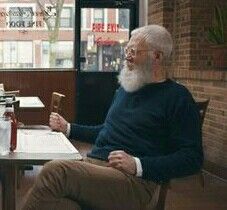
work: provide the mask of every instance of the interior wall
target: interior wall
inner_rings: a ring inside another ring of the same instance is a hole
[[[205,168],[227,179],[227,71],[214,67],[215,60],[212,56],[212,46],[207,40],[207,32],[212,23],[213,11],[217,1],[213,0],[203,0],[199,1],[193,0],[149,0],[148,19],[148,24],[159,24],[165,26],[172,33],[174,42],[174,49],[170,66],[173,78],[174,79],[188,87],[196,100],[198,100],[210,98],[210,102],[206,116],[203,129],[203,141],[205,157]],[[226,5],[227,3],[225,0],[221,0],[217,2],[220,5]],[[227,51],[225,55],[227,57]]]
[[[76,83],[75,79],[76,71],[6,71],[0,71],[0,83],[4,84],[6,90],[20,90],[20,96],[38,96],[45,105],[45,109],[24,109],[19,111],[18,116],[20,121],[26,124],[48,124],[48,122],[50,111],[50,105],[52,92],[56,91],[66,95],[66,97],[63,106],[63,115],[67,120],[71,122],[75,120],[75,94],[76,88],[75,83]]]

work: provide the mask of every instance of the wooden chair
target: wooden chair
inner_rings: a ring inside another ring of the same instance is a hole
[[[197,101],[196,104],[199,110],[201,118],[201,124],[203,127],[203,121],[204,123],[205,116],[207,109],[210,99],[206,99],[208,100],[201,101]]]
[[[4,91],[4,95],[9,96],[19,96],[20,94],[20,90],[10,90],[6,91],[4,87],[4,84],[2,83],[0,83],[0,89]]]
[[[168,183],[162,184],[158,186],[158,189],[157,187],[153,200],[154,198],[154,205],[153,210],[164,210],[165,208],[165,202],[168,190],[170,189],[170,182]],[[196,104],[198,108],[200,113],[201,125],[202,127],[204,122],[205,116],[210,99],[206,99],[208,100],[201,101],[197,101]],[[204,190],[205,184],[205,180],[203,175],[202,170],[196,175],[198,175],[200,182],[201,185]]]
[[[61,113],[64,99],[65,97],[66,96],[62,94],[57,92],[53,92],[52,95],[51,103],[50,108],[50,112],[52,112]]]
[[[208,100],[201,101],[197,101],[196,104],[199,110],[201,119],[201,125],[203,128],[203,121],[204,123],[205,116],[207,109],[210,99],[206,99]],[[202,170],[198,173],[198,175],[200,182],[201,185],[204,190],[205,186],[205,180]]]
[[[169,183],[165,183],[158,186],[154,195],[153,200],[153,210],[164,210],[165,208],[165,202],[168,190],[170,189],[170,181]],[[206,99],[208,100],[200,101],[196,102],[196,104],[198,108],[199,109],[201,122],[201,126],[203,126],[203,124],[205,116],[210,99]],[[204,190],[205,184],[205,180],[202,171],[202,169],[198,174],[201,185]]]
[[[4,94],[7,96],[19,96],[20,94],[20,90],[13,90],[11,91],[4,91]]]

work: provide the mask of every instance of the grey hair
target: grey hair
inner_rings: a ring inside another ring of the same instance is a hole
[[[147,25],[133,30],[131,33],[132,36],[137,36],[141,38],[148,46],[149,49],[155,49],[162,52],[164,57],[165,58],[171,57],[170,56],[172,51],[173,45],[173,41],[171,35],[167,30],[167,29],[162,26],[156,25]]]

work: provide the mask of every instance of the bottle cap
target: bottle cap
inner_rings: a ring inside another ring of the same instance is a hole
[[[6,98],[5,99],[6,104],[12,104],[13,102],[13,98],[8,98],[10,97]]]

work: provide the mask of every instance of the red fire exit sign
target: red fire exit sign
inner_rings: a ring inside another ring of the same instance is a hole
[[[92,32],[105,32],[118,33],[119,31],[119,24],[112,23],[108,23],[105,28],[105,24],[103,23],[93,23],[92,28]]]

